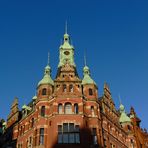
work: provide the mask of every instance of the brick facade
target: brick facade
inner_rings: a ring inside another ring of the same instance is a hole
[[[4,134],[4,147],[8,146],[20,148],[90,148],[97,147],[118,148],[144,148],[148,147],[148,135],[146,131],[140,128],[140,120],[137,116],[133,108],[132,107],[129,115],[131,122],[127,122],[121,123],[119,121],[120,116],[120,112],[116,109],[111,95],[110,89],[106,83],[104,85],[104,92],[103,96],[99,97],[98,94],[98,89],[96,84],[91,82],[93,81],[89,76],[89,71],[85,71],[90,80],[90,81],[83,83],[82,82],[77,73],[76,68],[71,59],[72,57],[68,57],[69,51],[73,53],[74,49],[70,48],[69,37],[66,33],[64,36],[64,42],[60,50],[60,54],[65,53],[64,60],[60,59],[62,64],[58,67],[58,71],[53,85],[52,81],[48,75],[50,71],[50,67],[45,69],[45,76],[44,81],[38,85],[37,90],[37,94],[28,105],[24,105],[19,112],[18,105],[18,101],[19,100],[15,99],[11,108],[11,112],[8,117],[7,124],[7,128]],[[8,137],[10,138],[9,142],[6,142]],[[47,84],[45,80],[47,80],[46,75],[48,78]],[[11,134],[11,138],[7,136]],[[15,140],[15,146],[13,145]],[[11,130],[12,132],[7,133]],[[68,61],[72,61],[71,63]]]

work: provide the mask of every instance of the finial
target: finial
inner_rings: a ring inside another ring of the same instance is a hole
[[[87,65],[86,62],[86,52],[84,52],[84,65],[86,66]]]
[[[119,93],[118,97],[120,105],[122,104],[120,95]]]
[[[66,19],[65,26],[65,34],[67,34],[67,21]]]
[[[48,60],[47,65],[49,65],[49,62],[50,58],[49,60],[50,56],[48,51]]]

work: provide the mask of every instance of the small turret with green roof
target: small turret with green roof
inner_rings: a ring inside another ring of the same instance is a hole
[[[124,105],[120,104],[120,106],[119,110],[121,115],[120,116],[119,121],[122,125],[122,123],[127,123],[131,122],[130,118],[128,117],[125,111],[125,109]]]
[[[90,74],[90,70],[88,66],[86,66],[86,59],[84,56],[84,61],[85,59],[84,63],[85,61],[85,65],[83,69],[83,76],[82,85],[88,84],[92,84],[96,85],[96,84],[92,78],[91,78]]]
[[[54,86],[54,82],[51,77],[51,69],[49,65],[49,52],[48,55],[48,63],[46,67],[45,66],[44,76],[42,80],[38,83],[38,87],[39,86],[43,84],[48,84]]]

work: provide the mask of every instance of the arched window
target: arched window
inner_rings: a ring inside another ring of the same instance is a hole
[[[73,85],[71,83],[69,87],[69,92],[73,92]]]
[[[72,107],[71,103],[66,103],[65,106],[64,110],[65,114],[72,114]]]
[[[94,106],[91,106],[91,113],[93,117],[95,115],[94,110]]]
[[[92,96],[93,95],[93,91],[90,87],[89,89],[89,95]]]
[[[47,90],[48,89],[44,88],[42,90],[42,95],[46,95],[47,94]]]
[[[77,114],[78,114],[78,104],[74,104],[74,113]]]
[[[66,89],[66,84],[63,84],[63,92],[67,92],[66,91],[67,87]]]
[[[41,116],[44,117],[45,115],[45,106],[42,106],[41,109]]]
[[[62,104],[59,104],[58,107],[58,113],[61,114],[62,114]]]

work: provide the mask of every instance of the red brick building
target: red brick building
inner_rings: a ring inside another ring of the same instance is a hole
[[[56,77],[53,81],[51,77],[51,70],[49,63],[45,68],[43,79],[38,83],[37,90],[37,95],[33,97],[31,102],[27,105],[24,105],[20,111],[18,107],[18,98],[15,99],[11,107],[11,111],[8,117],[7,124],[7,128],[4,134],[3,147],[32,148],[81,148],[91,148],[95,147],[110,148],[144,148],[148,147],[148,136],[147,131],[140,128],[140,120],[137,116],[133,108],[131,108],[131,112],[127,115],[125,111],[124,107],[121,103],[119,110],[116,110],[111,94],[110,90],[107,84],[104,84],[104,94],[100,98],[98,95],[98,89],[97,85],[91,77],[89,68],[85,65],[83,71],[83,79],[79,78],[74,60],[74,48],[71,44],[69,35],[65,32],[63,42],[59,49],[59,63]]]

